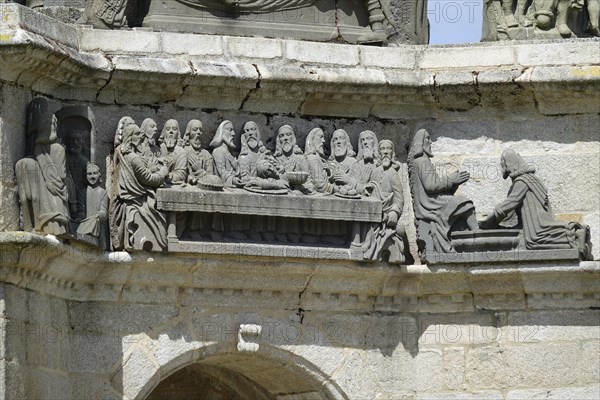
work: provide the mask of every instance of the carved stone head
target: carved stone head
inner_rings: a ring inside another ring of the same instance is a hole
[[[115,133],[114,145],[115,147],[121,144],[123,140],[123,134],[124,130],[128,125],[135,124],[135,122],[132,118],[128,116],[123,116],[119,121],[116,132]]]
[[[324,155],[324,144],[325,142],[323,130],[320,128],[313,128],[307,136],[305,147],[305,154],[308,155],[319,154],[322,158]]]
[[[282,155],[289,156],[296,152],[296,137],[294,131],[292,127],[288,125],[284,125],[279,128],[276,138],[276,155]]]
[[[330,146],[332,159],[334,158],[339,161],[341,161],[347,157],[354,157],[355,153],[353,149],[348,135],[346,131],[342,129],[334,130],[331,140]]]
[[[371,161],[379,159],[378,141],[375,133],[369,130],[365,130],[359,134],[358,148],[358,152],[357,159],[360,160]]]
[[[150,118],[146,118],[142,123],[140,127],[142,138],[145,141],[150,145],[156,145],[156,134],[158,129],[155,121]]]
[[[431,139],[429,133],[425,128],[418,130],[413,139],[409,153],[409,155],[412,159],[421,157],[424,154],[430,157],[434,157],[431,148]]]
[[[87,164],[86,174],[88,183],[91,187],[95,187],[99,185],[101,181],[101,178],[100,169],[97,165],[90,163]]]
[[[247,154],[251,152],[258,152],[263,145],[261,140],[260,131],[257,124],[253,121],[249,121],[244,124],[243,129],[241,140],[241,150],[240,155]]]
[[[384,169],[388,169],[393,164],[395,157],[395,151],[393,143],[389,140],[383,140],[379,142],[379,152],[382,165]]]
[[[84,131],[80,129],[74,129],[67,133],[67,150],[69,154],[73,155],[77,155],[81,153],[83,148],[84,140],[84,136],[90,133]]]
[[[201,120],[193,119],[188,122],[184,136],[184,141],[185,145],[189,145],[197,151],[202,150],[202,140],[201,140],[203,133],[203,126]]]
[[[121,145],[122,153],[125,154],[132,152],[138,152],[137,150],[139,149],[141,141],[141,131],[139,127],[135,124],[131,124],[124,128],[123,133],[123,141]]]
[[[235,133],[233,128],[233,124],[228,120],[224,120],[218,127],[214,137],[210,144],[211,147],[215,148],[219,147],[224,143],[230,148],[235,148],[233,140]]]
[[[527,164],[523,158],[513,149],[507,149],[502,153],[501,160],[501,166],[504,180],[508,178],[508,177],[515,178],[524,174],[529,173],[535,173],[535,168],[532,164]]]
[[[165,145],[169,149],[173,149],[177,145],[180,134],[179,125],[178,121],[173,119],[169,119],[165,124],[161,133],[161,140]]]

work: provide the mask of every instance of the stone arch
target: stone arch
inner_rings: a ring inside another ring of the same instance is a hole
[[[170,377],[187,369],[205,375],[208,380],[219,381],[221,385],[229,386],[233,392],[253,390],[261,396],[247,398],[287,398],[291,399],[308,398],[318,400],[344,400],[348,398],[341,388],[315,365],[304,358],[286,350],[263,344],[257,352],[239,352],[229,343],[221,343],[188,350],[179,354],[168,360],[163,360],[160,367],[150,369],[153,371],[143,384],[138,386],[133,392],[123,387],[123,393],[129,398],[142,400],[147,398],[164,382]],[[125,376],[139,376],[139,371],[148,370],[148,366],[139,364],[150,362],[156,365],[156,360],[149,360],[142,357],[135,357],[139,362],[127,362],[122,366],[123,384],[127,385]],[[232,387],[230,379],[239,379],[240,386]]]

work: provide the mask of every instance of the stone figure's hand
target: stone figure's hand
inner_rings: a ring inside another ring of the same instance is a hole
[[[160,175],[163,179],[166,179],[169,175],[169,171],[167,167],[163,165],[164,166],[161,166],[159,171],[158,171]]]
[[[470,176],[469,172],[465,171],[460,171],[458,172],[453,172],[449,177],[451,183],[455,185],[459,185],[466,182],[469,178]]]
[[[351,182],[350,181],[347,175],[342,172],[338,171],[333,174],[333,179],[336,184],[341,185],[347,185]]]

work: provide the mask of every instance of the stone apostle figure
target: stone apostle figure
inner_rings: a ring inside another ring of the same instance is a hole
[[[100,186],[101,180],[100,170],[98,166],[94,164],[88,163],[86,171],[88,185],[86,189],[86,218],[78,225],[77,233],[88,235],[98,238],[98,246],[103,249],[108,249],[107,242],[108,229],[107,225],[108,215],[108,208],[109,204],[108,197],[106,190]]]
[[[187,153],[183,148],[178,145],[180,134],[179,124],[175,119],[170,119],[165,124],[161,133],[160,138],[161,143],[160,147],[161,151],[161,155],[169,171],[166,183],[171,184],[182,184],[186,182],[187,176],[187,170],[188,166]]]
[[[331,155],[329,159],[329,163],[331,170],[331,181],[334,185],[334,191],[339,192],[343,187],[347,190],[352,181],[350,174],[351,166],[356,163],[355,154],[347,132],[341,128],[333,132],[330,145],[331,151]]]
[[[42,234],[62,235],[67,233],[70,218],[69,214],[65,148],[57,143],[57,118],[52,114],[43,114],[40,119],[35,140],[33,155],[22,159],[17,162],[15,168],[20,203],[23,215],[24,230],[28,232],[36,232]]]
[[[508,149],[503,152],[501,159],[501,165],[504,179],[511,178],[512,184],[506,199],[496,206],[493,213],[479,223],[482,228],[496,228],[499,223],[516,213],[518,220],[518,227],[523,229],[523,234],[526,248],[534,250],[539,249],[561,249],[578,248],[582,259],[591,259],[591,245],[589,241],[589,227],[577,223],[556,221],[549,202],[547,189],[543,183],[535,174],[535,168],[531,165],[527,164],[519,154],[512,149]]]
[[[389,262],[399,263],[405,261],[403,237],[405,233],[405,227],[399,223],[399,219],[402,214],[404,203],[404,197],[401,180],[398,171],[399,165],[395,160],[395,150],[392,142],[388,140],[382,140],[378,146],[378,152],[381,158],[381,163],[372,174],[372,178],[368,184],[369,192],[382,201],[382,210],[383,214],[382,223],[368,236],[363,245],[365,259],[382,260],[383,252],[387,252],[389,256]]]
[[[378,140],[374,132],[367,130],[360,133],[359,138],[358,147],[357,162],[352,165],[350,173],[353,187],[358,194],[363,194],[367,184],[372,180],[372,176],[375,170],[379,165],[379,157]]]
[[[111,221],[114,226],[111,230],[113,243],[113,247],[118,250],[123,249],[166,250],[167,246],[166,227],[166,221],[164,215],[156,209],[156,188],[162,186],[169,174],[168,168],[158,163],[158,159],[149,160],[144,157],[140,149],[141,139],[141,133],[138,125],[129,125],[124,130],[122,143],[119,150],[116,154],[119,158],[118,185],[118,191],[115,201],[114,220]]]
[[[257,176],[257,172],[256,170],[258,162],[266,152],[266,149],[261,139],[258,125],[253,121],[249,121],[244,124],[241,139],[241,150],[238,158],[238,162],[241,176],[243,180]]]
[[[313,128],[307,136],[305,147],[305,154],[308,164],[310,178],[314,185],[317,192],[331,194],[334,190],[334,185],[329,182],[330,172],[330,168],[325,158],[324,149],[324,144],[325,142],[323,130],[320,128]]]
[[[82,154],[84,139],[84,135],[89,135],[89,133],[75,128],[66,134],[66,144],[67,150],[66,155],[67,177],[67,184],[69,191],[69,202],[71,219],[73,223],[78,223],[86,218],[86,209],[87,165],[90,161]]]
[[[225,119],[218,127],[214,137],[210,144],[214,149],[212,154],[217,174],[222,180],[225,187],[235,187],[241,185],[241,181],[238,176],[239,171],[237,161],[231,153],[231,149],[236,149],[232,139],[235,135],[233,128],[233,124],[229,121]]]
[[[423,241],[428,251],[441,252],[454,252],[451,242],[451,232],[459,230],[478,230],[473,202],[464,197],[454,195],[455,190],[463,183],[469,179],[469,173],[465,171],[455,172],[443,177],[439,176],[434,165],[430,159],[433,155],[431,149],[431,139],[429,134],[425,129],[421,129],[415,134],[408,157],[410,178],[416,221],[418,238]]]
[[[148,157],[153,156],[161,156],[161,151],[160,147],[157,142],[157,134],[158,128],[156,122],[152,119],[147,117],[142,123],[140,127],[141,131],[142,144],[143,154]]]
[[[184,140],[186,145],[185,149],[187,153],[188,165],[188,184],[196,185],[201,178],[207,175],[214,175],[214,165],[213,158],[207,150],[202,148],[202,143],[203,127],[201,121],[195,119],[188,122],[184,136]]]
[[[309,171],[307,159],[304,156],[301,149],[296,145],[296,137],[293,128],[288,125],[283,125],[278,130],[276,138],[276,147],[275,158],[280,176],[284,177],[286,172],[304,172],[308,175]],[[311,193],[313,186],[309,178],[304,184],[298,184],[290,182],[292,189],[296,189],[303,193]]]

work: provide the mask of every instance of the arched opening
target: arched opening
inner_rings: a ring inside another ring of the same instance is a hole
[[[207,399],[214,400],[237,399],[245,400],[280,399],[300,399],[319,400],[342,399],[346,398],[328,379],[323,377],[321,373],[303,364],[298,364],[276,360],[259,353],[221,353],[183,367],[160,381],[146,398],[148,400],[184,400]]]

